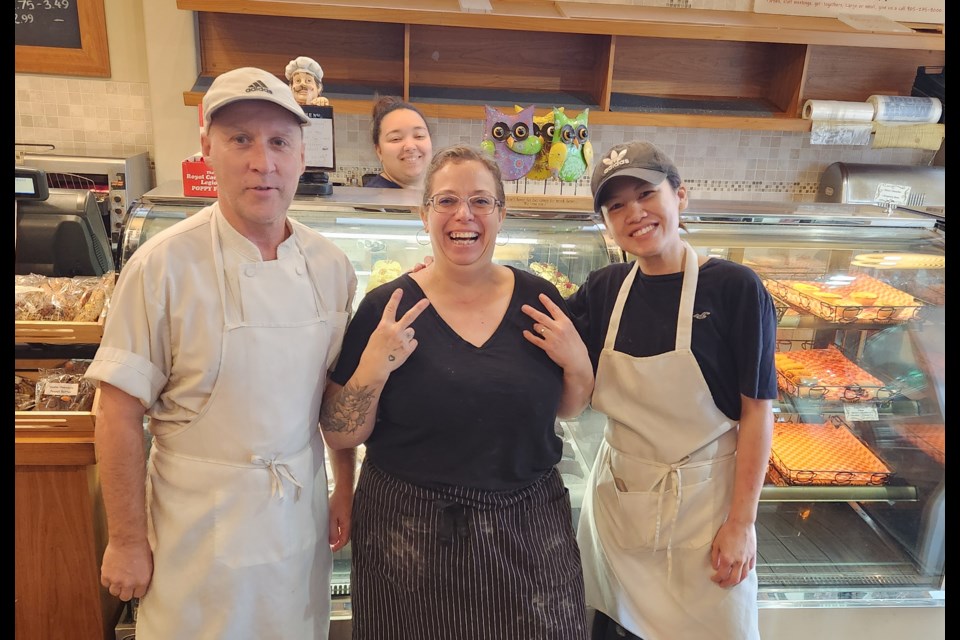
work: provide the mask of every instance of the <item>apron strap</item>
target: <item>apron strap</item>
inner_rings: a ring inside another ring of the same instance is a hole
[[[682,241],[685,248],[684,261],[684,272],[677,324],[676,349],[688,351],[691,346],[692,325],[694,306],[694,300],[698,282],[699,266],[696,252],[687,242]]]
[[[613,350],[618,333],[623,309],[633,283],[639,270],[639,262],[635,260],[634,264],[623,283],[616,299],[609,324],[604,346],[604,350]]]
[[[698,282],[699,268],[696,251],[686,241],[682,241],[684,248],[684,265],[682,286],[678,316],[675,349],[688,351],[691,345],[692,325],[694,300]],[[613,350],[620,326],[620,322],[625,303],[639,270],[639,261],[635,260],[633,266],[622,284],[613,308],[604,345],[604,350]]]

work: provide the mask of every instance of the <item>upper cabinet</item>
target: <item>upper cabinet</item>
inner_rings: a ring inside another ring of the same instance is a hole
[[[945,41],[942,26],[910,24],[911,32],[881,33],[859,31],[833,18],[783,16],[731,11],[677,9],[543,0],[492,0],[490,13],[461,12],[457,0],[408,0],[403,8],[374,7],[359,0],[308,3],[265,0],[177,0],[178,9],[197,11],[202,73],[194,87],[184,93],[185,105],[197,105],[213,77],[237,66],[258,66],[281,75],[288,61],[299,54],[314,57],[324,69],[324,92],[339,113],[370,114],[374,94],[402,95],[432,117],[483,119],[483,103],[504,107],[536,105],[540,114],[557,105],[576,112],[589,107],[591,124],[809,131],[810,122],[799,117],[805,100],[865,101],[871,94],[910,95],[918,67],[944,65]]]

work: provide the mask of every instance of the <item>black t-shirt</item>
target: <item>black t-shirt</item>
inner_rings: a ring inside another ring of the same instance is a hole
[[[545,311],[537,296],[546,293],[564,310],[565,304],[554,286],[538,276],[511,268],[515,279],[513,295],[501,324],[485,344],[477,348],[457,335],[430,306],[413,323],[418,346],[405,363],[390,375],[380,398],[375,427],[366,444],[366,456],[379,468],[408,482],[427,487],[461,486],[506,491],[529,485],[561,459],[562,444],[554,428],[562,387],[562,370],[543,351],[523,338],[522,330],[531,329],[534,321],[520,310],[524,303]],[[425,296],[420,286],[407,274],[372,290],[363,298],[347,330],[332,380],[343,385],[349,380],[392,292],[399,286],[403,291],[397,318]]]
[[[773,300],[754,271],[745,266],[723,259],[711,258],[700,269],[695,299],[691,347],[718,408],[731,420],[740,420],[741,395],[756,399],[776,399],[777,392],[774,358],[777,322]],[[648,357],[675,350],[677,321],[683,273],[647,277],[639,270],[625,304],[614,350],[636,357]],[[617,295],[634,262],[610,265],[591,273],[582,287],[567,300],[568,307],[587,345],[595,370],[604,342]]]
[[[376,175],[368,180],[363,186],[369,188],[394,188],[398,189],[402,188],[400,185],[380,175]]]

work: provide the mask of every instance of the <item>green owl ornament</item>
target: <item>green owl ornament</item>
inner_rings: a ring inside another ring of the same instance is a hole
[[[593,154],[592,146],[589,140],[588,125],[588,115],[589,109],[585,109],[575,117],[568,117],[562,109],[554,108],[554,137],[550,148],[549,167],[552,175],[563,182],[576,182],[592,164]]]

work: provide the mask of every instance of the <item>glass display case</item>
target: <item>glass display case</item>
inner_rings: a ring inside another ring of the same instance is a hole
[[[777,358],[779,397],[775,404],[775,445],[758,515],[758,572],[761,609],[783,607],[895,606],[943,606],[945,580],[944,369],[945,234],[931,217],[866,205],[728,202],[706,201],[684,212],[688,239],[698,252],[753,267],[774,297],[778,313]],[[408,191],[337,187],[332,197],[295,199],[290,215],[329,237],[348,254],[359,276],[358,295],[371,288],[391,269],[407,270],[430,253],[417,213],[417,195]],[[508,196],[508,217],[494,259],[538,274],[554,282],[565,296],[578,288],[591,270],[625,259],[593,212],[512,208]],[[119,268],[139,246],[158,231],[202,208],[211,201],[181,197],[177,182],[148,192],[130,211],[119,249]],[[586,477],[603,436],[604,416],[589,409],[576,419],[556,423],[564,442],[561,470],[578,517]],[[349,608],[349,547],[337,555],[333,589],[343,608]]]

